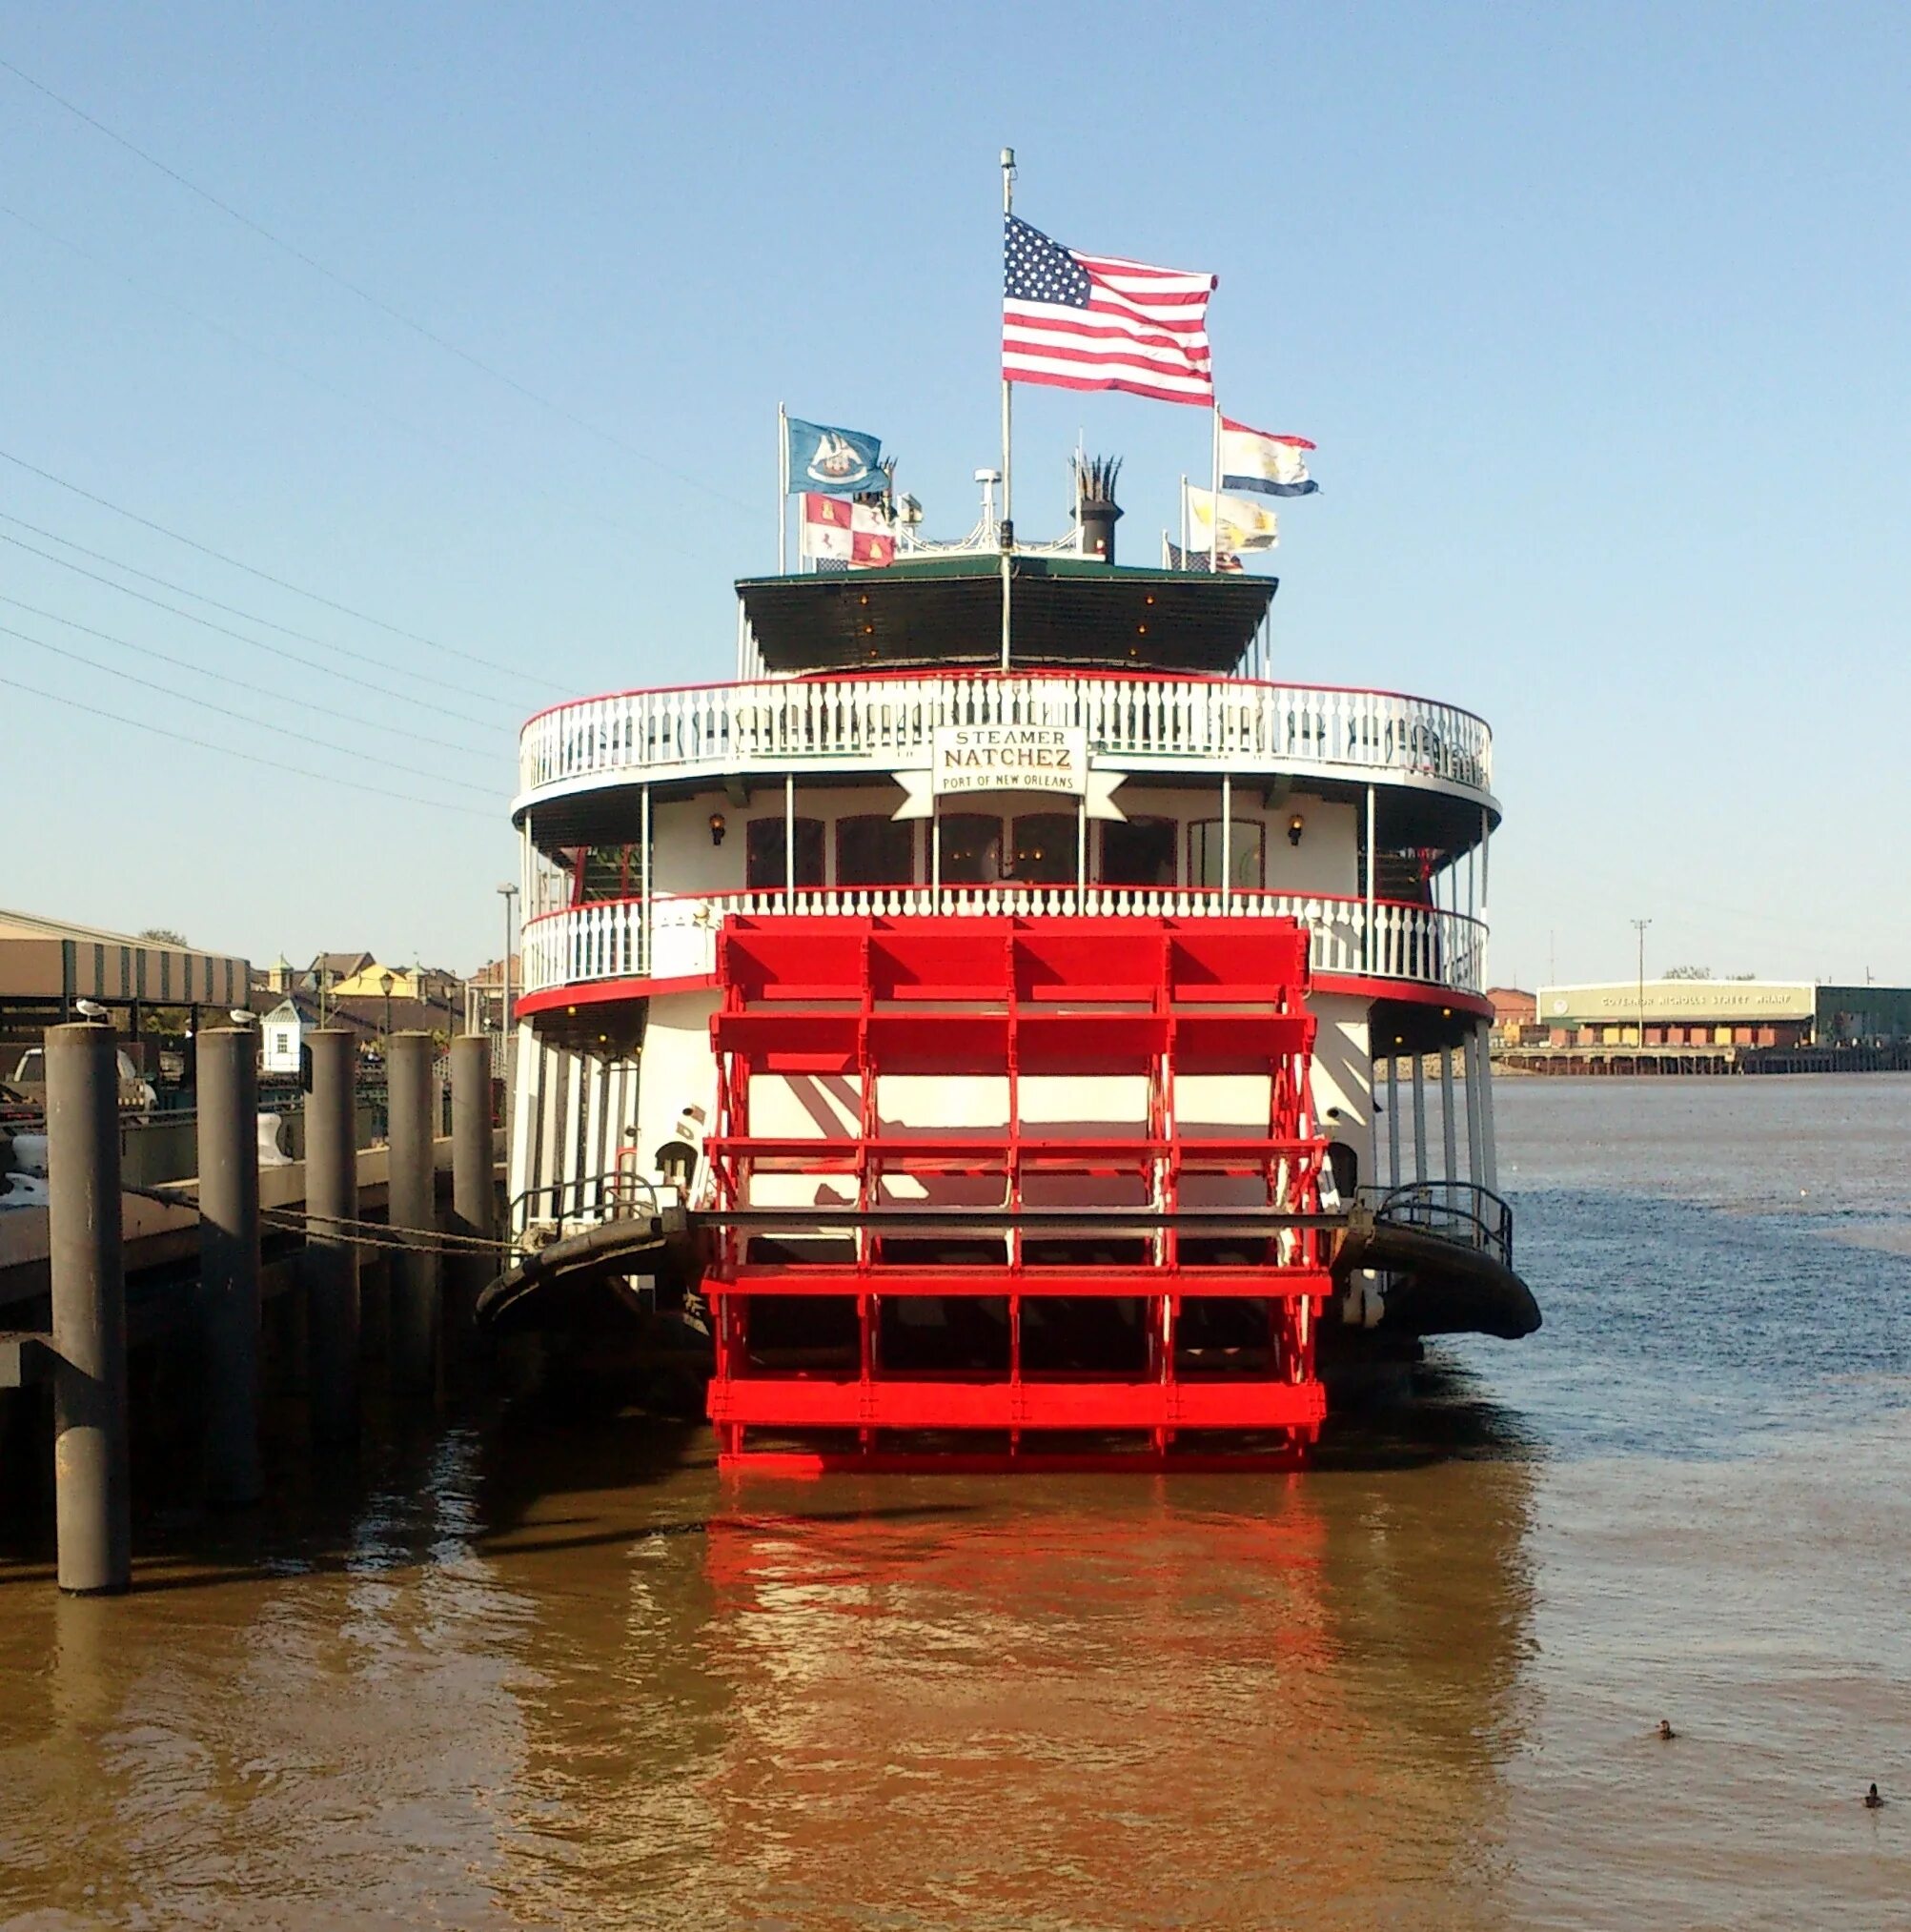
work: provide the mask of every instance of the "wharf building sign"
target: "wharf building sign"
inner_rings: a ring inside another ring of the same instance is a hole
[[[1087,733],[1084,727],[989,724],[935,727],[932,742],[931,788],[935,796],[1006,790],[1051,792],[1082,797],[1088,790]]]

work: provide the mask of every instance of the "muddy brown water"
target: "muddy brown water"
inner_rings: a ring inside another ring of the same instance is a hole
[[[0,1923],[22,1926],[1883,1926],[1911,1924],[1911,1078],[1503,1084],[1503,1172],[1549,1326],[1528,1344],[1451,1347],[1406,1409],[1337,1421],[1314,1471],[1255,1478],[720,1479],[702,1432],[507,1405],[379,1440],[361,1480],[304,1483],[291,1455],[271,1509],[244,1522],[144,1518],[136,1594],[115,1602],[60,1600],[30,1531],[0,1550]]]

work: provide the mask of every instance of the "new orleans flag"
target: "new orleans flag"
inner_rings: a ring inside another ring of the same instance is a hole
[[[1276,496],[1297,496],[1315,492],[1319,486],[1308,476],[1305,458],[1316,445],[1302,437],[1258,432],[1223,417],[1220,427],[1221,478],[1224,490]]]

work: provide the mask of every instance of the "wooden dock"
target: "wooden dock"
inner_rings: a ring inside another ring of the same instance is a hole
[[[1494,1071],[1515,1074],[1631,1077],[1825,1074],[1911,1070],[1911,1041],[1878,1046],[1845,1047],[1717,1045],[1639,1046],[1635,1045],[1495,1046],[1493,1050]]]
[[[265,1494],[259,1445],[261,1405],[272,1376],[303,1392],[315,1454],[352,1454],[360,1436],[360,1363],[382,1362],[394,1399],[435,1406],[478,1287],[499,1269],[498,1153],[487,1041],[477,1035],[452,1043],[450,1135],[443,1134],[429,1035],[397,1033],[389,1042],[392,1104],[388,1144],[360,1149],[352,1036],[339,1030],[316,1032],[305,1158],[260,1167],[255,1032],[215,1027],[201,1037],[196,1177],[158,1188],[123,1188],[113,1034],[109,1027],[69,1024],[48,1030],[47,1202],[0,1211],[0,1435],[17,1449],[43,1426],[49,1393],[60,1588],[81,1595],[122,1591],[131,1583],[129,1356],[139,1350],[187,1368],[172,1394],[171,1420],[195,1438],[193,1491],[213,1507],[252,1504]]]

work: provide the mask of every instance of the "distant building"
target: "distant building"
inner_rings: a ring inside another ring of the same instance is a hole
[[[287,994],[275,1005],[262,1014],[260,1024],[261,1050],[260,1067],[263,1073],[277,1075],[297,1075],[301,1069],[300,1050],[304,1032],[317,1025],[316,1007],[302,995]]]
[[[1881,1046],[1911,1038],[1911,988],[1686,978],[1540,987],[1537,997],[1537,1021],[1554,1046],[1620,1046],[1639,1044],[1642,1023],[1645,1046]]]
[[[1493,1033],[1498,1040],[1521,1044],[1535,1026],[1537,1002],[1535,994],[1519,988],[1496,986],[1488,989],[1487,996],[1493,1007]]]
[[[328,980],[328,996],[349,1000],[390,998],[395,1001],[455,1002],[461,1005],[461,981],[449,971],[414,965],[409,966],[384,964],[367,954],[351,973]]]
[[[487,961],[465,981],[466,1030],[497,1034],[500,1027],[505,983],[502,961]],[[520,955],[514,953],[508,958],[509,986],[514,996],[523,986]]]
[[[197,1026],[202,1007],[223,1012],[245,1001],[251,982],[250,964],[242,957],[210,954],[173,942],[107,931],[23,912],[0,910],[0,1041],[37,1042],[45,1027],[74,1018],[80,999],[105,1007],[137,1060]],[[162,1013],[168,1017],[163,1036],[158,1024]]]

